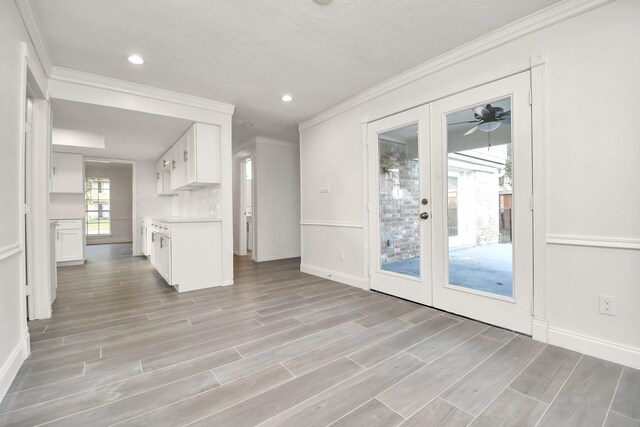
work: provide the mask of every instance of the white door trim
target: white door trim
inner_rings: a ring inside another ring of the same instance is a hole
[[[548,321],[547,262],[548,197],[546,133],[546,93],[545,89],[546,81],[546,62],[543,54],[531,55],[531,98],[532,143],[533,203],[533,276],[534,274],[532,337],[537,340],[548,343],[547,325]]]
[[[132,164],[132,213],[131,211],[132,219],[132,256],[143,255],[141,248],[142,246],[139,237],[140,233],[138,227],[139,224],[137,216],[137,179],[136,160],[94,157],[83,157],[83,187],[85,178],[85,163],[93,161],[104,162],[127,164]],[[83,225],[84,245],[86,251],[86,225],[83,220]]]

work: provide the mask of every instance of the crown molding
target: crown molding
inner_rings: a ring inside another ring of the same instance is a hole
[[[56,66],[52,66],[50,79],[57,81],[117,92],[159,100],[220,113],[232,115],[235,109],[234,105],[186,94],[150,86],[84,72]]]
[[[300,144],[289,141],[282,140],[259,136],[256,136],[238,145],[233,148],[233,154],[236,154],[247,149],[252,147],[256,147],[259,145],[267,145],[278,146],[293,149],[298,149]]]
[[[18,8],[28,33],[32,42],[41,65],[47,77],[50,75],[52,67],[52,63],[50,54],[43,31],[31,0],[15,0],[16,5]]]
[[[555,24],[615,1],[616,0],[564,0],[504,26],[461,46],[453,49],[426,62],[399,74],[356,95],[317,115],[299,124],[299,131],[303,131],[372,100],[416,81],[502,45]]]
[[[298,144],[293,142],[265,137],[257,136],[255,139],[256,144],[261,145],[268,145],[284,147],[289,148],[298,148],[299,146]]]

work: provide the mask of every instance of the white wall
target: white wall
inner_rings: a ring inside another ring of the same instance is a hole
[[[637,217],[640,206],[640,145],[636,126],[637,100],[640,89],[640,1],[619,0],[484,52],[345,111],[303,131],[301,135],[302,206],[303,236],[302,258],[307,270],[357,284],[367,284],[366,261],[363,257],[367,217],[364,210],[366,199],[361,196],[366,177],[362,164],[362,119],[370,120],[428,102],[446,93],[453,93],[476,76],[495,74],[540,53],[545,57],[547,165],[548,195],[548,330],[549,342],[640,368],[640,311],[635,307],[640,299],[640,222]],[[616,317],[599,315],[598,294],[614,295],[618,300],[618,312]],[[331,193],[319,193],[319,187],[331,182]],[[337,260],[336,248],[345,250],[345,261]]]
[[[240,241],[240,160],[253,153],[254,186],[255,190],[253,211],[254,225],[256,232],[256,240],[253,245],[257,262],[296,257],[300,256],[300,161],[298,144],[261,137],[256,137],[234,155],[234,248],[238,249]]]
[[[158,196],[156,192],[156,166],[155,161],[137,160],[136,165],[136,216],[164,216],[171,215],[172,211],[172,198],[168,196]]]
[[[1,202],[0,219],[0,399],[4,396],[8,387],[29,350],[29,337],[26,324],[22,235],[20,173],[22,139],[21,126],[25,94],[22,43],[27,43],[32,56],[30,64],[38,67],[38,73],[43,74],[17,8],[13,1],[2,1],[0,5],[0,50],[2,57],[0,64],[0,159],[0,198]]]
[[[49,207],[50,211],[50,219],[84,219],[85,209],[85,201],[84,194],[51,193],[50,192],[49,199],[50,203]]]
[[[256,239],[258,244],[256,256],[256,261],[264,261],[296,257],[300,256],[300,186],[299,145],[271,140],[259,137],[257,141],[256,166],[256,192],[255,196],[257,208],[254,224],[256,228]]]

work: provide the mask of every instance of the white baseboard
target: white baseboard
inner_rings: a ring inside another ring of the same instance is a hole
[[[257,262],[265,262],[277,260],[295,258],[299,258],[301,254],[297,253],[299,254],[292,254],[278,255],[266,257],[260,257],[260,255],[256,261]]]
[[[234,284],[234,280],[232,279],[233,280],[224,281],[222,285],[223,286],[229,286]]]
[[[28,330],[21,341],[16,346],[9,357],[5,362],[0,369],[0,401],[4,398],[11,384],[24,361],[30,355],[30,336]]]
[[[365,278],[347,274],[323,268],[304,264],[300,264],[300,271],[309,274],[325,278],[362,289],[367,289],[368,284]]]
[[[60,261],[56,262],[56,266],[59,267],[73,266],[82,265],[84,264],[86,260],[84,259],[80,260],[70,261]]]
[[[640,349],[629,347],[615,343],[610,342],[557,328],[548,327],[548,343],[552,344],[582,353],[588,355],[637,369],[640,369]]]
[[[548,323],[549,322],[537,319],[532,319],[532,338],[537,341],[543,342],[544,343],[548,343]]]

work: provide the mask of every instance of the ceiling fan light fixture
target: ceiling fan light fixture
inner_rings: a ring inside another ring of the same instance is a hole
[[[142,65],[144,62],[143,58],[140,56],[136,54],[128,56],[128,60],[129,62],[136,65]]]
[[[489,121],[487,122],[483,122],[478,125],[479,130],[483,131],[484,132],[490,132],[495,130],[502,125],[500,121]]]
[[[325,5],[329,4],[332,0],[312,0],[316,3],[320,5]]]

